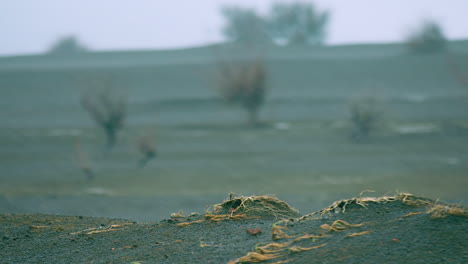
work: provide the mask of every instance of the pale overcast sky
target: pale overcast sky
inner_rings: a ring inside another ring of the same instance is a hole
[[[263,14],[274,0],[101,0],[0,0],[0,55],[6,55],[44,52],[60,37],[74,35],[92,50],[116,50],[139,49],[176,48],[201,45],[222,40],[220,32],[223,20],[219,13],[220,6],[232,4],[253,7]],[[332,17],[329,24],[327,44],[337,44],[400,41],[410,30],[426,19],[433,19],[440,22],[448,38],[453,39],[461,39],[468,38],[468,0],[317,0],[304,2],[313,2],[321,9],[330,9]],[[294,2],[298,0],[284,0],[281,2]]]

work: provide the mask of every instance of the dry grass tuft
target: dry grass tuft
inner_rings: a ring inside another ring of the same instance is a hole
[[[325,224],[321,225],[319,229],[323,229],[327,231],[342,231],[347,229],[351,227],[357,227],[365,225],[363,224],[365,223],[357,224],[350,224],[345,221],[341,220],[335,220],[331,225]]]
[[[198,220],[189,222],[185,222],[177,224],[177,226],[182,227],[188,226],[196,223],[200,223],[206,221],[203,219]]]
[[[352,237],[359,236],[367,234],[372,233],[372,231],[362,231],[364,232],[354,233],[350,234],[345,237]]]
[[[122,223],[124,224],[111,225],[106,227],[90,228],[81,231],[70,233],[68,234],[71,235],[84,234],[88,235],[100,233],[115,231],[120,230],[124,227],[128,225],[133,225],[133,223]]]
[[[300,215],[298,211],[290,206],[285,202],[275,197],[269,196],[250,196],[248,197],[242,196],[238,197],[232,197],[222,203],[213,206],[213,214],[217,215],[224,214],[229,214],[233,216],[237,214],[244,214],[248,216],[264,217],[266,218],[270,217],[279,218],[288,218],[297,217]]]
[[[427,210],[427,214],[431,214],[431,218],[435,219],[447,217],[451,215],[455,216],[468,217],[468,210],[462,206],[458,205],[439,204],[435,204]]]
[[[265,99],[267,88],[267,71],[265,62],[260,58],[255,58],[242,61],[232,62],[218,61],[218,68],[220,72],[220,86],[223,97],[229,102],[239,104],[248,112],[248,123],[252,126],[256,126],[260,124],[258,117],[258,112]]]
[[[245,263],[257,263],[269,260],[276,258],[281,257],[281,255],[275,254],[262,254],[254,252],[249,252],[247,255],[236,260],[230,261],[229,260],[228,264]]]
[[[182,227],[188,226],[192,224],[199,223],[201,223],[205,221],[210,221],[217,222],[225,220],[235,220],[254,219],[259,217],[249,217],[244,214],[233,215],[227,214],[222,215],[218,215],[207,213],[206,212],[204,219],[201,219],[189,222],[185,222],[177,224],[177,226]]]
[[[291,247],[288,249],[291,253],[295,253],[299,252],[308,251],[314,249],[320,248],[325,246],[328,244],[326,243],[323,244],[311,247],[305,247],[295,246]]]
[[[322,238],[332,236],[338,232],[345,231],[351,228],[364,226],[367,223],[352,224],[342,220],[338,220],[334,221],[330,224],[324,224],[320,226],[320,230],[326,230],[319,235],[303,234],[289,235],[285,233],[289,223],[298,221],[323,219],[322,216],[331,213],[343,213],[351,205],[357,205],[365,208],[372,203],[376,203],[383,204],[393,202],[398,202],[402,206],[411,206],[424,208],[416,212],[410,212],[399,219],[421,214],[426,210],[427,214],[431,214],[431,218],[443,218],[451,215],[468,217],[468,213],[467,209],[458,205],[439,204],[432,200],[425,198],[418,197],[408,193],[399,193],[393,196],[373,197],[361,197],[362,193],[358,197],[350,199],[337,201],[327,208],[321,211],[306,215],[296,219],[287,218],[280,220],[272,225],[272,241],[285,239],[282,243],[274,242],[266,244],[262,243],[257,245],[254,252],[250,252],[245,256],[229,262],[228,264],[243,263],[256,263],[266,261],[270,264],[274,258],[282,258],[274,263],[287,263],[293,259],[284,259],[291,254],[302,252],[325,247],[328,243],[306,247]],[[217,215],[221,216],[229,215],[236,218],[236,212],[249,213],[255,212],[256,216],[260,210],[261,216],[277,207],[272,206],[271,201],[279,201],[282,209],[285,203],[271,197],[253,197],[244,197],[232,198],[225,202],[215,206],[215,212],[229,212],[232,214]],[[350,238],[370,234],[375,231],[368,230],[346,234],[344,238]],[[254,204],[253,210],[249,206],[252,201]],[[267,203],[267,210],[262,206]],[[319,218],[312,218],[315,214]],[[266,198],[268,202],[261,200]],[[330,231],[332,233],[323,234]]]
[[[433,203],[433,201],[429,199],[415,196],[411,194],[407,193],[398,193],[395,197],[394,201],[400,201],[407,205],[418,207],[427,206]]]
[[[184,218],[185,216],[183,211],[178,211],[180,212],[172,213],[171,216],[173,218]]]
[[[423,212],[411,212],[403,216],[401,217],[404,218],[417,215],[421,214]]]
[[[256,249],[257,252],[263,254],[272,254],[280,252],[284,250],[293,243],[291,242],[293,241],[287,241],[289,242],[279,243],[275,243],[275,242],[262,246],[257,246]]]
[[[294,242],[296,242],[307,239],[314,239],[312,240],[319,238],[327,237],[328,235],[321,234],[319,235],[315,235],[305,234],[305,235],[298,237],[295,239],[294,238]]]
[[[207,213],[206,215],[205,213],[205,219],[208,220],[218,222],[218,221],[229,220],[236,220],[253,219],[260,218],[255,216],[250,217],[245,214],[239,214],[235,215],[227,214],[220,215],[212,214]]]
[[[276,262],[270,264],[282,264],[291,262],[293,259],[289,259],[287,260],[278,261]]]
[[[318,212],[316,212],[303,216],[298,219],[299,221],[310,220],[314,220],[319,218],[312,218],[313,215],[319,215],[320,217],[327,214],[340,213],[344,213],[349,205],[358,205],[362,207],[366,208],[369,203],[383,203],[394,202],[399,201],[407,205],[412,206],[421,207],[428,206],[434,203],[432,200],[425,198],[418,197],[408,193],[399,193],[393,196],[371,197],[363,197],[359,196],[351,199],[347,199],[335,201],[332,205]]]
[[[283,226],[278,226],[276,225],[272,227],[272,240],[276,240],[283,239],[292,238],[293,236],[288,235],[282,230],[287,230],[287,228]]]

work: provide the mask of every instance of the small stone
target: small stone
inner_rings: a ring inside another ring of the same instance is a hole
[[[260,228],[251,228],[253,229],[248,228],[247,230],[246,228],[246,232],[249,234],[254,236],[260,234],[262,232]]]

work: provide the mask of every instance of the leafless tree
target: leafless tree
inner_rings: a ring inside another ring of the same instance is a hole
[[[234,62],[219,62],[219,68],[221,79],[221,89],[223,97],[229,102],[239,104],[246,110],[248,117],[248,124],[251,126],[256,126],[260,125],[258,114],[260,108],[264,102],[267,88],[266,85],[267,75],[265,63],[260,57],[252,60],[245,60]]]
[[[155,158],[157,154],[156,147],[155,143],[152,137],[148,136],[141,136],[139,140],[138,145],[138,149],[143,156],[141,160],[139,162],[139,167],[144,167],[151,160]]]
[[[451,73],[458,82],[466,88],[468,88],[468,56],[463,56],[457,55],[459,56],[449,56],[448,59],[449,69]]]
[[[272,4],[269,15],[267,19],[267,26],[269,35],[276,40],[282,40],[289,44],[321,44],[324,42],[326,35],[326,26],[329,20],[330,13],[327,11],[319,11],[313,3],[299,2],[285,3],[281,2],[277,2]]]
[[[95,178],[95,174],[94,170],[93,170],[87,153],[82,150],[81,144],[79,140],[76,140],[75,145],[75,160],[78,166],[85,176],[86,176],[87,180],[92,180]]]
[[[382,111],[379,106],[379,103],[377,99],[372,97],[366,97],[353,101],[349,106],[350,122],[352,126],[351,135],[351,140],[358,142],[366,140],[370,135],[377,127],[378,124],[382,117]]]
[[[126,108],[126,103],[123,98],[114,95],[108,90],[104,90],[96,93],[87,93],[82,96],[81,103],[85,110],[89,113],[91,117],[104,132],[107,140],[107,148],[110,150],[115,146],[117,139],[118,132],[123,128],[125,119],[127,113]]]
[[[271,43],[271,39],[267,32],[265,19],[257,13],[254,9],[235,6],[225,6],[221,8],[221,13],[226,21],[226,23],[223,29],[223,33],[228,40],[239,43],[248,44]]]
[[[48,52],[49,54],[53,54],[58,55],[56,54],[65,55],[79,54],[82,53],[87,52],[87,48],[83,45],[80,42],[76,37],[72,36],[68,36],[60,39],[52,46]]]
[[[447,40],[440,25],[435,21],[428,20],[423,22],[420,27],[415,30],[407,37],[406,41],[406,45],[412,53],[431,53],[442,52],[446,50],[447,46]]]

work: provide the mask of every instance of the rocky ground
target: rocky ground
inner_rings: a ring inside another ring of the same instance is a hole
[[[442,204],[431,200],[406,194],[372,198],[363,197],[339,201],[320,211],[305,215],[301,214],[279,199],[265,196],[233,197],[218,205],[213,206],[209,212],[198,214],[175,213],[162,222],[141,224],[121,219],[116,219],[36,214],[0,214],[0,263],[214,263],[417,263],[468,263],[468,231],[467,210],[463,206]]]

